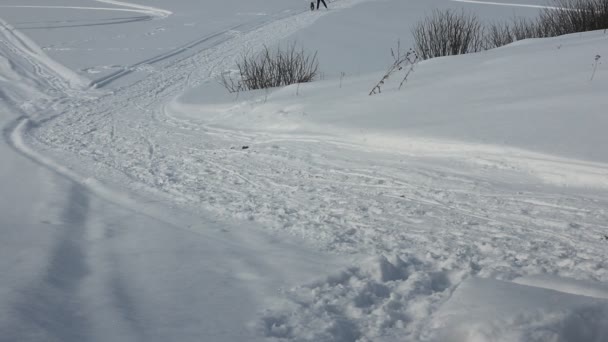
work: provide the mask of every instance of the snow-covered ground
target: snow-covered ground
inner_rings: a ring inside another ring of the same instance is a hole
[[[410,27],[434,8],[466,8],[486,22],[536,14],[543,1],[335,0],[328,11],[310,12],[304,0],[152,1],[1,0],[0,5],[0,112],[4,141],[0,146],[0,232],[0,341],[290,340],[299,341],[602,341],[608,338],[608,134],[608,98],[608,33],[596,32],[526,41],[472,55],[435,59],[419,63],[404,88],[398,91],[399,77],[384,85],[382,94],[367,96],[390,62],[390,47],[412,45]],[[229,94],[217,83],[217,75],[231,68],[243,52],[294,41],[319,53],[322,81],[259,92]]]

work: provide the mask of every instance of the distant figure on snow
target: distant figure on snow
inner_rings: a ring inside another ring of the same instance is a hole
[[[317,0],[317,10],[319,9],[320,5],[320,3],[324,3],[322,4],[324,5],[326,9],[328,9],[327,4],[326,6],[325,0]]]

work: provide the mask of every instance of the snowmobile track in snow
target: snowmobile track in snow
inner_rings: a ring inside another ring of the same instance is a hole
[[[433,297],[433,301],[445,300],[463,277],[474,275],[492,277],[508,269],[511,275],[537,271],[586,276],[606,282],[608,274],[603,270],[605,246],[598,242],[608,220],[608,198],[587,196],[559,189],[534,190],[535,180],[518,180],[521,192],[504,186],[509,180],[496,179],[461,161],[471,156],[455,154],[439,167],[431,161],[323,136],[306,136],[237,131],[174,118],[166,110],[165,104],[191,86],[213,81],[218,74],[233,67],[240,53],[274,43],[311,24],[325,12],[311,14],[306,11],[278,14],[269,21],[256,21],[232,27],[197,39],[169,52],[142,61],[91,83],[96,89],[74,89],[66,76],[52,63],[15,36],[16,32],[3,24],[2,46],[21,61],[15,68],[29,66],[34,73],[20,73],[42,89],[47,84],[54,91],[48,95],[54,100],[45,113],[38,112],[47,102],[23,110],[28,115],[6,129],[5,134],[12,146],[25,155],[69,178],[100,193],[115,197],[110,188],[124,188],[166,199],[193,210],[204,208],[224,218],[256,221],[271,230],[286,231],[305,238],[320,249],[338,252],[374,255],[420,254],[437,261],[434,267],[417,266],[432,290],[412,293],[412,297]],[[128,75],[143,65],[153,65],[157,69],[136,82],[126,82]],[[489,163],[510,163],[493,155],[482,156]],[[360,165],[359,158],[374,160],[373,165]],[[338,9],[357,2],[345,0],[339,3]],[[386,304],[390,299],[384,298],[369,306]],[[245,151],[230,147],[246,145],[251,147]],[[444,268],[454,269],[454,280]],[[587,250],[580,251],[579,244],[587,245]],[[99,181],[82,175],[95,175]]]

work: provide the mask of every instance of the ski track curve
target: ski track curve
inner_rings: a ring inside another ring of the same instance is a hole
[[[125,12],[145,14],[151,17],[161,17],[158,13],[154,12],[135,9],[123,8],[99,7],[77,6],[71,6],[33,5],[2,5],[0,8],[19,8],[42,9],[52,9],[63,10],[67,9],[80,10],[103,11],[110,11]]]
[[[0,18],[0,43],[8,55],[10,53],[16,57],[16,60],[22,60],[31,66],[34,76],[29,78],[35,80],[42,80],[53,89],[67,96],[75,97],[83,92],[79,92],[89,83],[83,77],[65,67],[51,59],[38,45],[7,22]]]
[[[502,181],[467,165],[457,156],[439,167],[426,159],[375,150],[327,137],[276,135],[265,133],[231,131],[171,117],[163,105],[189,87],[211,81],[221,72],[232,67],[240,52],[271,44],[312,23],[320,16],[302,11],[239,27],[234,27],[194,41],[174,51],[136,64],[126,70],[92,82],[99,90],[85,92],[74,89],[67,76],[34,49],[2,20],[0,44],[35,70],[26,77],[34,77],[38,85],[46,82],[56,90],[54,104],[43,116],[30,108],[22,109],[29,115],[17,123],[9,136],[18,151],[93,189],[99,184],[113,184],[164,197],[194,210],[201,207],[223,217],[257,221],[272,230],[286,231],[305,238],[320,249],[343,253],[392,256],[375,261],[376,268],[389,264],[406,269],[409,276],[392,280],[413,283],[406,291],[396,288],[400,283],[374,279],[362,268],[356,267],[344,273],[342,279],[309,285],[319,295],[301,303],[321,304],[326,296],[340,291],[341,298],[352,298],[364,294],[368,286],[383,285],[410,300],[426,301],[431,312],[447,299],[461,281],[471,275],[509,279],[528,273],[545,272],[574,277],[608,281],[608,262],[604,256],[605,246],[598,238],[606,231],[608,198],[560,189],[529,190],[534,181],[519,180],[514,189],[506,185],[518,176],[507,173]],[[361,311],[385,313],[385,320],[378,320],[376,325],[364,326],[358,312],[339,312],[326,319],[351,327],[358,337],[374,338],[385,333],[386,324],[405,324],[408,336],[419,337],[426,323],[425,317],[402,317],[397,310],[391,310],[391,298],[374,298]],[[319,305],[301,305],[292,316],[279,312],[268,312],[262,320],[271,326],[296,326],[295,320],[311,320],[323,316]],[[134,83],[114,88],[108,87],[112,82],[129,74],[132,68],[155,63],[158,71]],[[360,2],[345,0],[335,4],[338,9]],[[351,280],[366,285],[360,288],[342,286]],[[374,161],[373,166],[362,166],[358,161],[360,157]],[[261,329],[268,337],[279,337],[276,331]],[[154,12],[152,8],[132,5],[132,9]],[[94,174],[101,178],[97,181],[79,175]],[[123,2],[97,0],[104,3],[126,6]],[[238,150],[240,145],[251,145],[248,151]],[[243,29],[238,35],[231,34],[235,29]],[[157,11],[156,16],[171,14]]]
[[[152,15],[157,17],[164,18],[173,14],[172,12],[167,10],[150,6],[141,5],[139,4],[135,4],[123,1],[113,0],[94,0],[97,2],[115,5],[130,8],[131,10],[138,11],[141,13]]]
[[[162,19],[174,14],[170,11],[154,7],[135,4],[121,1],[109,0],[93,0],[97,2],[119,6],[118,8],[114,7],[102,7],[80,6],[71,6],[49,5],[0,5],[0,8],[21,8],[44,9],[67,9],[82,10],[105,11],[117,11],[143,14],[150,17]]]

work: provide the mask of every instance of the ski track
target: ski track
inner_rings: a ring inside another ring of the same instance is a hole
[[[140,13],[149,14],[160,18],[164,18],[168,16],[174,14],[170,11],[150,6],[147,6],[136,4],[115,0],[93,0],[97,2],[115,5],[129,8],[135,11],[139,11]]]
[[[159,19],[165,18],[173,14],[171,11],[149,6],[139,5],[122,1],[110,0],[92,0],[98,2],[118,6],[123,8],[105,7],[75,6],[29,5],[1,5],[0,8],[21,8],[44,9],[68,9],[83,10],[106,11],[116,11],[136,13],[140,13],[152,17],[161,18]]]
[[[83,92],[78,91],[85,87],[86,81],[80,76],[56,62],[49,57],[30,39],[21,33],[5,21],[0,18],[0,43],[4,48],[6,55],[11,54],[15,56],[12,60],[23,61],[30,66],[34,76],[29,76],[28,78],[35,81],[42,80],[55,91],[65,96],[75,97]]]
[[[113,11],[137,13],[141,13],[154,16],[156,17],[159,16],[157,12],[143,10],[133,9],[116,8],[106,7],[98,7],[76,6],[58,6],[36,5],[2,5],[0,8],[20,8],[43,9],[52,9],[63,10],[68,9],[81,10],[104,11]]]
[[[29,118],[22,118],[10,135],[13,146],[30,157],[79,182],[93,184],[80,175],[95,174],[101,182],[164,196],[193,210],[206,209],[225,217],[259,221],[269,229],[285,231],[303,237],[322,250],[360,255],[388,255],[390,260],[380,258],[377,264],[405,265],[409,276],[395,280],[413,284],[407,291],[398,290],[398,283],[371,279],[358,266],[347,271],[337,280],[303,286],[304,292],[314,289],[317,297],[307,299],[309,303],[321,304],[325,295],[339,291],[342,298],[356,297],[366,291],[364,287],[340,287],[346,282],[381,283],[410,301],[427,300],[429,313],[438,307],[464,278],[473,275],[511,279],[521,275],[545,272],[570,277],[608,281],[608,263],[605,256],[605,243],[599,240],[608,227],[608,198],[568,188],[535,187],[537,180],[506,172],[502,181],[493,168],[483,169],[461,161],[472,157],[465,152],[440,162],[370,148],[328,137],[277,135],[221,129],[171,117],[163,105],[191,86],[212,81],[222,71],[231,68],[240,52],[270,44],[314,22],[321,14],[302,12],[220,31],[91,83],[101,90],[74,88],[74,77],[52,61],[6,22],[0,21],[0,48],[22,64],[13,66],[16,72],[39,88],[50,87],[40,101],[22,109]],[[404,317],[403,310],[391,309],[391,297],[375,298],[355,311],[339,312],[328,318],[352,329],[352,337],[374,337],[382,334],[399,320],[409,337],[421,336],[427,321],[425,317]],[[265,314],[261,329],[269,337],[296,337],[268,328],[293,324],[289,319],[320,320],[319,305],[302,305],[292,317],[279,311]],[[131,73],[135,68],[156,63],[156,70],[137,82],[114,88],[108,84]],[[115,1],[96,0],[163,17],[171,12]],[[383,312],[386,317],[374,326],[359,327],[361,312]],[[510,163],[499,156],[487,155],[487,163]],[[333,4],[339,9],[359,2],[345,0]],[[373,160],[373,166],[361,166],[360,160]],[[299,288],[289,295],[299,298]],[[236,29],[244,30],[238,35],[229,34]],[[250,145],[250,150],[240,150],[241,145]]]

